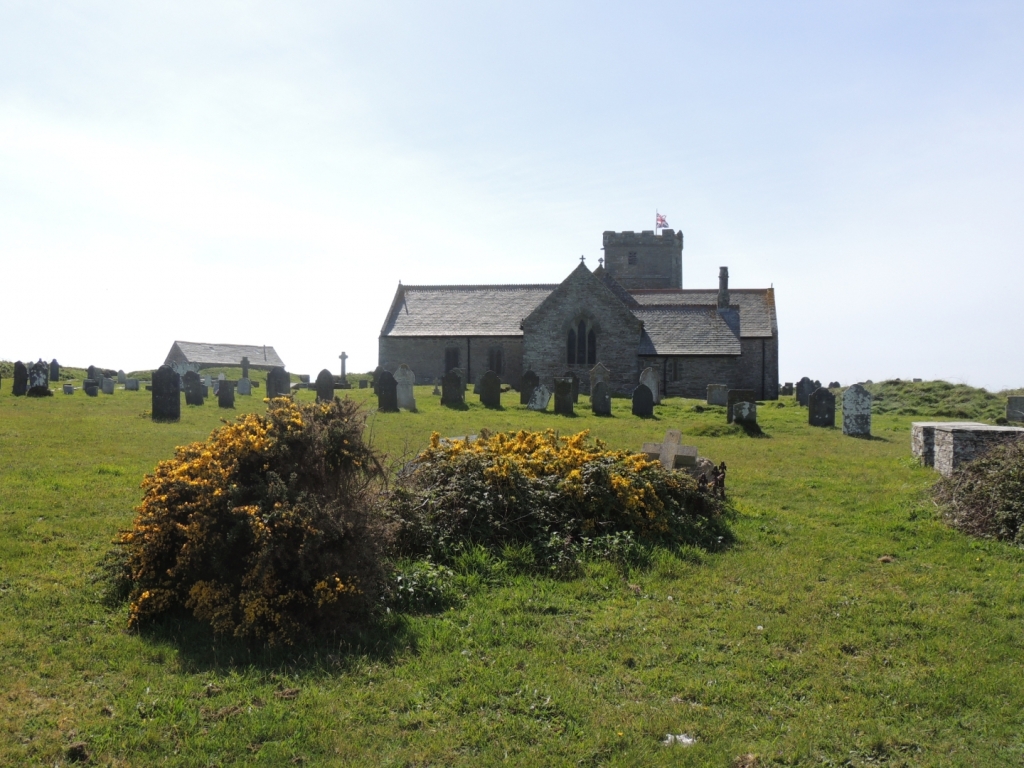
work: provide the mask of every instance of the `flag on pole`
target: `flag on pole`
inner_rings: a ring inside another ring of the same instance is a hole
[[[667,228],[668,226],[667,220],[665,216],[661,214],[656,212],[656,229],[661,228]]]

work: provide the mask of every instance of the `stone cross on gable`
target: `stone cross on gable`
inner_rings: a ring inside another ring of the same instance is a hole
[[[585,261],[585,256],[583,255],[581,255],[580,259],[581,263],[584,263]]]
[[[599,257],[599,266],[603,266],[604,259],[603,257]]]
[[[644,443],[641,452],[646,454],[650,459],[658,459],[665,469],[672,469],[676,467],[696,465],[697,448],[693,446],[685,446],[680,444],[681,434],[680,430],[667,430],[661,444],[653,443]]]

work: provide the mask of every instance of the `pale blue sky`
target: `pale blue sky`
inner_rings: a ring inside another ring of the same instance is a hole
[[[0,263],[5,307],[0,359],[56,358],[70,364],[138,368],[159,365],[174,339],[273,345],[296,373],[336,367],[343,348],[357,371],[375,366],[377,337],[397,283],[558,282],[584,256],[596,268],[603,230],[651,229],[656,208],[685,233],[685,286],[714,287],[719,265],[729,265],[734,287],[776,286],[783,380],[942,377],[993,388],[1024,385],[1020,354],[1024,177],[1024,6],[1019,3],[363,3],[51,3],[0,1]]]

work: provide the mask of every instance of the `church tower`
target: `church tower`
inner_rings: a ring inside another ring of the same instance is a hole
[[[604,268],[615,280],[628,290],[682,288],[682,264],[683,234],[670,229],[664,229],[659,236],[653,231],[634,232],[630,231],[619,232],[607,231],[603,232]]]

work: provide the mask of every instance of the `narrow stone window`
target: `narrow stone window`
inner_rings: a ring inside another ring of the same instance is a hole
[[[590,329],[587,339],[587,363],[590,365],[595,365],[597,361],[596,336],[595,329]]]
[[[571,365],[576,363],[576,351],[577,344],[575,331],[570,329],[568,333],[567,354],[567,362]]]
[[[587,359],[587,331],[585,321],[580,321],[577,332],[577,352],[576,359],[578,364],[582,365],[586,363]]]

